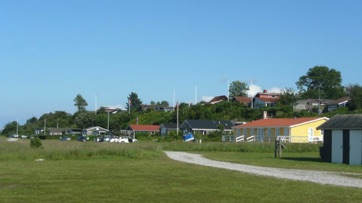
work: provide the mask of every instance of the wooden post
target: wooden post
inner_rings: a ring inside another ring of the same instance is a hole
[[[279,150],[278,146],[278,142],[279,142],[276,138],[275,143],[274,151],[275,153],[275,158],[279,157],[278,156],[278,148]]]
[[[281,137],[279,137],[279,141],[278,150],[278,158],[281,158],[282,150],[282,144],[281,139],[282,141]]]

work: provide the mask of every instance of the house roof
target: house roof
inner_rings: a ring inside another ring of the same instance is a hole
[[[93,126],[95,127],[90,127],[85,130],[90,131],[107,131],[109,130],[99,126]]]
[[[312,117],[314,118],[309,117],[307,118],[276,118],[262,119],[254,121],[244,124],[233,127],[234,128],[246,128],[265,127],[292,127],[298,125],[316,121],[324,119],[326,120],[329,118],[324,117],[320,118]]]
[[[342,98],[335,100],[329,104],[338,104],[347,103],[350,99],[350,97],[342,97]]]
[[[230,128],[234,125],[233,124],[231,121],[221,120],[193,120],[189,119],[184,121],[183,125],[186,124],[187,124],[193,129],[218,129],[219,125],[223,125],[224,127],[224,129],[232,129]]]
[[[244,104],[247,105],[250,103],[251,103],[252,98],[251,97],[239,96],[234,96],[234,99],[239,102]]]
[[[224,95],[220,95],[222,96],[217,96],[210,100],[209,103],[213,103],[211,104],[217,103],[221,101],[226,101],[229,99]]]
[[[358,130],[362,129],[362,114],[348,114],[350,115],[344,114],[338,114],[329,119],[328,121],[317,127],[317,129],[326,129],[330,130],[337,129],[343,130],[341,129],[347,129],[352,130],[350,129]]]
[[[132,125],[128,126],[134,131],[159,131],[159,127],[161,126],[158,125]]]
[[[164,128],[171,129],[176,129],[177,128],[177,124],[175,123],[164,123],[160,125],[164,127]]]
[[[63,128],[48,128],[49,132],[52,133],[61,133],[65,131],[67,129]]]

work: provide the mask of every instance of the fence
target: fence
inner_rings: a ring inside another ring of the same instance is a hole
[[[307,136],[265,136],[259,136],[261,135],[256,136],[254,135],[247,137],[244,135],[237,136],[231,135],[226,135],[222,136],[222,141],[225,142],[225,141],[232,142],[245,142],[243,141],[250,142],[274,142],[280,138],[281,142],[292,143],[318,143],[323,142],[323,137],[314,137],[310,138]]]

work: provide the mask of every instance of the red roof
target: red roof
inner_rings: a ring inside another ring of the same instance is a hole
[[[130,125],[130,128],[134,131],[159,131],[160,126],[158,125]]]
[[[252,98],[250,97],[238,96],[234,96],[234,99],[240,102],[241,103],[246,104],[244,105],[249,105],[247,104],[251,103]]]
[[[311,117],[307,118],[271,118],[258,120],[254,121],[244,124],[233,127],[235,128],[239,128],[258,127],[289,127],[295,125],[323,119],[328,119],[324,117],[322,118],[317,117],[309,118]]]

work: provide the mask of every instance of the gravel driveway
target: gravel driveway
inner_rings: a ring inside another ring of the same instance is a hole
[[[253,166],[249,165],[232,163],[212,160],[205,158],[199,154],[194,154],[183,152],[176,152],[166,151],[167,156],[172,159],[178,161],[212,167],[232,170],[247,173],[264,176],[268,176],[278,178],[288,179],[292,180],[305,181],[321,184],[325,184],[330,185],[351,187],[362,188],[362,179],[357,178],[353,178],[345,176],[345,175],[354,173],[348,173],[330,172],[320,171],[306,170],[286,169],[276,168]]]

